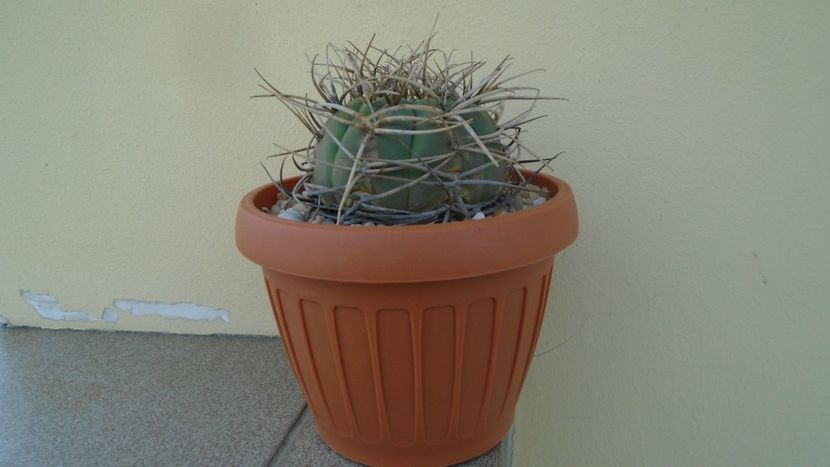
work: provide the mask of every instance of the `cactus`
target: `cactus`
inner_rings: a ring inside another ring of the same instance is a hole
[[[356,191],[378,194],[400,189],[387,197],[379,197],[375,202],[381,206],[398,210],[421,212],[433,209],[449,201],[450,192],[443,187],[439,173],[453,176],[473,170],[472,179],[484,179],[505,182],[509,174],[509,164],[503,163],[497,166],[486,155],[475,148],[476,141],[461,127],[445,132],[437,131],[442,127],[434,120],[447,112],[437,99],[404,99],[393,109],[387,100],[382,98],[370,103],[362,98],[355,98],[346,106],[356,113],[339,112],[338,119],[330,119],[326,124],[323,136],[314,151],[313,183],[325,187],[343,187],[348,183],[354,156],[358,153],[360,145],[364,144],[363,160],[368,162],[387,161],[408,162],[408,166],[395,165],[384,173],[366,177]],[[496,198],[502,190],[502,186],[486,185],[468,185],[460,189],[462,200],[467,203],[478,203]],[[470,114],[470,125],[480,138],[498,134],[498,127],[487,112],[480,111]],[[421,134],[386,134],[374,135],[354,122],[358,116],[371,119],[374,127],[416,131],[425,130],[434,132]],[[492,153],[504,153],[503,146],[498,141],[485,144]],[[407,120],[384,121],[384,117],[412,117]]]
[[[491,212],[507,204],[522,190],[531,190],[515,165],[526,162],[517,156],[524,150],[545,166],[550,159],[539,158],[519,142],[518,135],[539,96],[534,88],[504,86],[511,78],[501,78],[509,64],[509,57],[500,62],[492,72],[476,83],[472,75],[485,64],[479,61],[451,63],[449,56],[429,47],[431,36],[407,54],[399,55],[368,45],[363,51],[354,46],[339,48],[330,45],[326,57],[338,57],[340,61],[311,62],[314,85],[324,101],[316,102],[306,97],[283,94],[263,78],[266,96],[275,97],[288,106],[314,136],[308,147],[279,154],[305,159],[297,166],[307,173],[290,196],[326,217],[344,224],[372,221],[383,224],[437,222],[471,218],[478,212]],[[530,100],[531,107],[506,123],[499,120],[508,100]]]

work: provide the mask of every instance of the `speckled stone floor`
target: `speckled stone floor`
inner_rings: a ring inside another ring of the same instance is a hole
[[[285,466],[350,466],[357,465],[339,456],[320,441],[278,338],[178,335],[8,328],[0,326],[0,466],[186,465]],[[486,454],[461,465],[472,467],[508,466],[511,460],[509,439]]]

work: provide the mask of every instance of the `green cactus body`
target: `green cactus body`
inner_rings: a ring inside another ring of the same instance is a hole
[[[315,165],[313,179],[314,184],[330,187],[343,187],[347,184],[355,156],[361,144],[365,144],[363,160],[403,160],[422,167],[396,167],[381,174],[369,176],[352,190],[378,194],[393,190],[416,179],[424,178],[414,185],[374,201],[379,206],[417,212],[423,212],[439,206],[448,200],[448,192],[429,171],[436,170],[449,174],[463,173],[481,166],[486,166],[468,178],[504,181],[509,173],[509,166],[502,161],[496,168],[485,153],[476,147],[474,139],[465,128],[421,134],[396,134],[382,133],[367,138],[367,128],[357,125],[349,125],[336,119],[354,122],[355,116],[341,110],[325,124],[327,129],[314,151]],[[404,119],[384,121],[385,117],[414,117],[429,118],[442,116],[444,110],[436,99],[404,99],[399,105],[425,106],[421,108],[400,108],[388,109],[373,119],[381,121],[379,128],[406,130],[432,130],[441,128],[442,123],[431,120]],[[474,203],[492,199],[500,193],[500,187],[492,185],[467,185],[460,189],[465,202]],[[463,115],[477,134],[485,136],[498,131],[497,125],[486,111]],[[370,106],[361,97],[352,101],[346,106],[364,117],[388,107],[385,99],[374,100]],[[494,151],[502,149],[498,142],[488,142],[486,147]],[[455,147],[467,145],[466,149],[453,151]],[[422,160],[438,155],[427,163]]]
[[[332,187],[332,174],[334,170],[335,157],[339,151],[339,147],[335,141],[342,141],[344,135],[349,128],[348,124],[340,120],[353,121],[353,117],[350,113],[340,110],[335,113],[334,118],[329,118],[323,131],[323,136],[315,147],[314,158],[316,162],[313,173],[312,183],[326,187]],[[358,113],[363,103],[362,100],[357,99],[350,102],[346,107]]]
[[[458,127],[453,132],[457,145],[468,149],[461,152],[461,172],[464,173],[482,166],[486,167],[464,178],[471,180],[482,180],[505,181],[509,174],[509,167],[506,161],[499,161],[496,152],[501,153],[503,149],[500,143],[496,141],[489,141],[484,144],[499,164],[497,166],[493,165],[488,155],[482,150],[473,137],[465,127]],[[491,117],[486,112],[475,112],[462,115],[465,120],[471,120],[469,125],[480,138],[492,137],[498,131],[498,127]],[[477,202],[495,198],[502,190],[502,186],[485,184],[476,184],[472,185],[465,185],[462,189],[463,198],[468,202]]]

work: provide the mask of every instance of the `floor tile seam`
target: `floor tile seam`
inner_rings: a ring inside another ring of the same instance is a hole
[[[291,452],[291,448],[298,438],[302,429],[307,421],[309,412],[307,404],[303,403],[302,409],[298,413],[285,435],[277,446],[267,462],[264,466],[280,466],[284,460],[285,456]]]

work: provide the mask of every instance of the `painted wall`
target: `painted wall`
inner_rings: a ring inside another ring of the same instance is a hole
[[[274,327],[258,270],[236,252],[232,236],[236,202],[247,190],[268,180],[257,163],[280,145],[305,145],[305,131],[276,102],[248,99],[258,91],[254,66],[285,90],[312,93],[304,54],[319,53],[328,41],[365,43],[374,31],[385,45],[420,41],[440,11],[438,45],[496,61],[509,53],[516,57],[516,70],[547,68],[524,82],[571,101],[542,106],[549,118],[532,126],[524,141],[548,152],[567,151],[555,167],[573,185],[581,211],[582,231],[578,243],[559,258],[549,313],[519,411],[514,466],[692,465],[821,465],[830,455],[830,345],[830,247],[830,156],[830,102],[827,2],[596,2],[592,1],[464,2],[402,2],[99,2],[4,2],[0,9],[0,161],[0,317],[14,325],[201,333],[274,334]],[[190,316],[197,320],[133,315],[130,310]],[[96,319],[64,321],[42,318],[34,308],[48,316]]]
[[[824,2],[577,2],[546,7],[528,29],[549,39],[549,86],[572,101],[554,110],[548,125],[554,135],[537,135],[539,143],[569,151],[558,165],[560,175],[573,183],[582,217],[579,241],[559,258],[548,315],[519,410],[515,457],[518,466],[820,466],[830,459],[830,122],[830,3]]]

